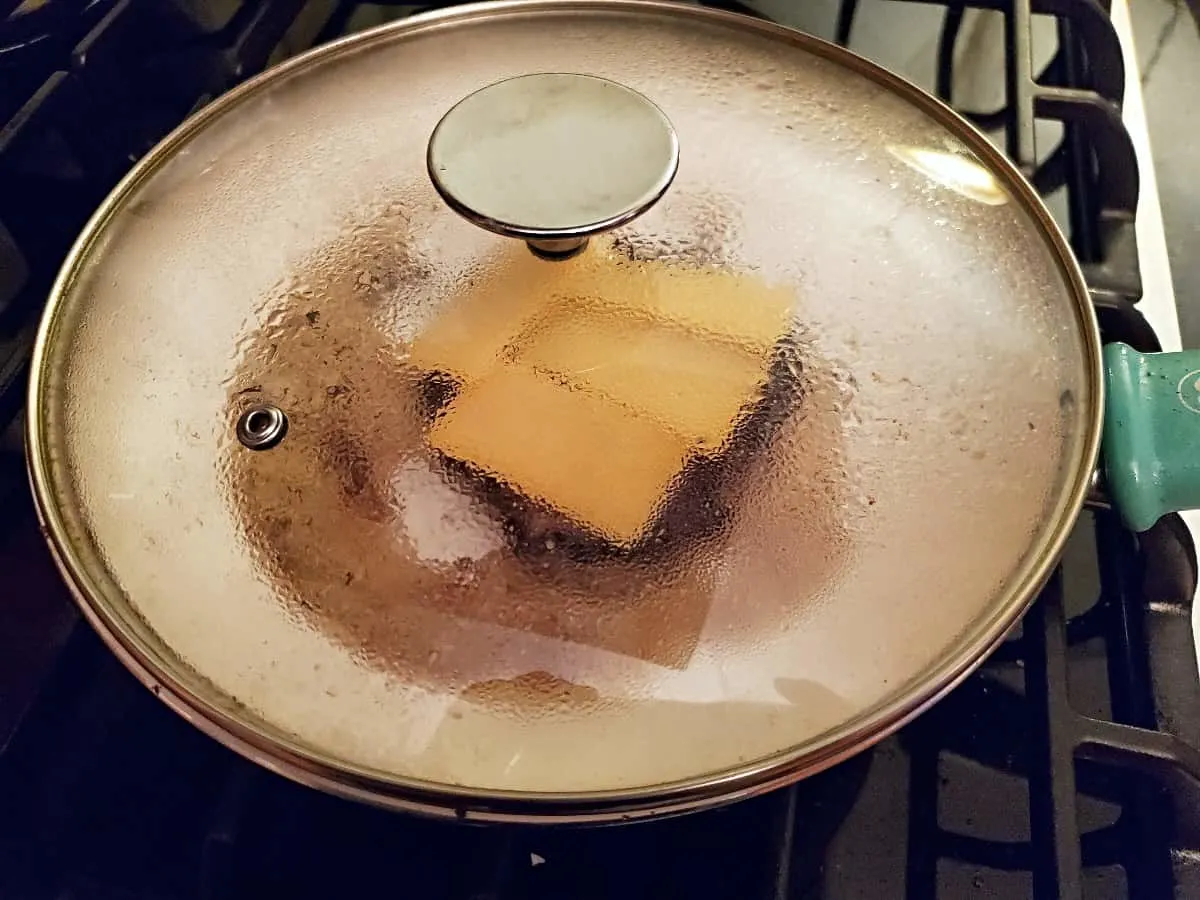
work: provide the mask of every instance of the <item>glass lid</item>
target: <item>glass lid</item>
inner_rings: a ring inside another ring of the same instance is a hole
[[[432,786],[471,795],[628,793],[788,765],[815,766],[899,722],[976,663],[1016,620],[1061,543],[1094,457],[1099,400],[1096,335],[1063,243],[1030,191],[984,142],[915,90],[843,52],[776,27],[684,7],[640,3],[490,4],[413,20],[314,52],[212,105],[145,160],[95,220],[64,274],[44,325],[32,395],[31,465],[49,532],[94,624],[198,718],[255,747],[380,784]]]

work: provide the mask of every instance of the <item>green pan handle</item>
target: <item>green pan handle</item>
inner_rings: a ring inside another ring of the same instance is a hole
[[[1200,351],[1191,351],[1144,354],[1123,343],[1106,344],[1103,353],[1106,376],[1106,393],[1102,453],[1107,493],[1128,526],[1139,532],[1147,530],[1168,512],[1200,508]]]

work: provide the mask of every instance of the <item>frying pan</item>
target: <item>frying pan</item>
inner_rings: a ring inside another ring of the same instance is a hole
[[[1097,478],[1133,529],[1146,529],[1165,512],[1200,505],[1193,441],[1200,412],[1200,355],[1102,347],[1080,270],[1046,209],[1013,166],[963,119],[917,88],[845,50],[771,24],[710,10],[654,2],[525,0],[466,6],[416,17],[318,48],[259,76],[198,112],[137,165],[91,220],[61,271],[39,332],[29,396],[28,464],[47,539],[86,617],[125,664],[176,712],[237,751],[302,783],[386,807],[483,820],[602,822],[675,813],[732,801],[815,774],[883,738],[955,687],[1000,643],[1037,594]]]

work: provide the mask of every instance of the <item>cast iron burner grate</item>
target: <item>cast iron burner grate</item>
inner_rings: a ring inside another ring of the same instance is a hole
[[[596,830],[529,830],[439,823],[366,809],[296,786],[239,759],[186,724],[145,691],[74,617],[41,547],[21,481],[10,477],[10,496],[0,501],[0,897],[18,899],[322,897],[385,891],[446,900],[600,900],[674,897],[810,900],[871,896],[938,900],[982,897],[1088,898],[1200,896],[1200,693],[1190,619],[1197,577],[1194,547],[1180,520],[1171,516],[1145,536],[1132,536],[1106,511],[1087,515],[1075,530],[1066,558],[1021,627],[980,671],[902,733],[819,778],[719,811],[661,822]],[[129,165],[189,111],[266,65],[285,32],[294,45],[324,40],[352,27],[361,4],[331,0],[232,0],[204,5],[185,0],[48,0],[17,19],[14,0],[0,0],[0,398],[0,422],[17,409],[31,329],[56,268],[86,217]],[[968,5],[1006,11],[1006,106],[970,112],[982,128],[1003,134],[1009,152],[1044,193],[1066,190],[1071,242],[1086,270],[1105,337],[1156,350],[1156,337],[1135,306],[1141,292],[1133,225],[1137,196],[1137,162],[1118,110],[1124,82],[1120,50],[1103,6],[1093,0],[944,1],[938,90],[949,95],[953,46]],[[1050,66],[1034,77],[1029,49],[1033,14],[1054,17],[1060,46]],[[1059,120],[1064,138],[1051,152],[1039,154],[1033,135],[1037,119]],[[859,2],[844,0],[837,29],[843,41],[850,36]]]

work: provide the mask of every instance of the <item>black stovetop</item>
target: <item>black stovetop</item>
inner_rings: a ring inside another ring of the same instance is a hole
[[[1020,628],[979,672],[904,731],[822,776],[730,808],[661,822],[586,830],[455,825],[373,810],[313,792],[245,762],[195,730],[144,690],[79,622],[38,534],[17,451],[0,451],[0,900],[283,897],[306,898],[388,893],[425,900],[597,900],[671,897],[818,900],[850,898],[1159,898],[1200,896],[1200,687],[1191,624],[1197,555],[1179,518],[1169,517],[1144,536],[1130,535],[1110,512],[1087,513],[1076,528],[1062,565]],[[30,329],[70,240],[128,165],[195,107],[292,49],[335,36],[365,19],[363,5],[342,0],[44,0],[11,14],[17,0],[0,0],[0,426],[17,410]],[[1102,6],[1093,0],[979,0],[974,5],[1008,9],[1007,106],[971,115],[1000,138],[1043,193],[1065,196],[1070,237],[1090,281],[1105,337],[1156,350],[1154,334],[1136,308],[1141,288],[1132,226],[1137,197],[1136,161],[1119,117],[1124,69]],[[1060,49],[1046,70],[1034,74],[1022,42],[1033,12],[1055,17]],[[947,95],[963,4],[953,2],[941,22],[938,88]],[[1036,146],[1035,119],[1064,122],[1063,139],[1050,149]],[[840,36],[870,8],[844,0]]]

